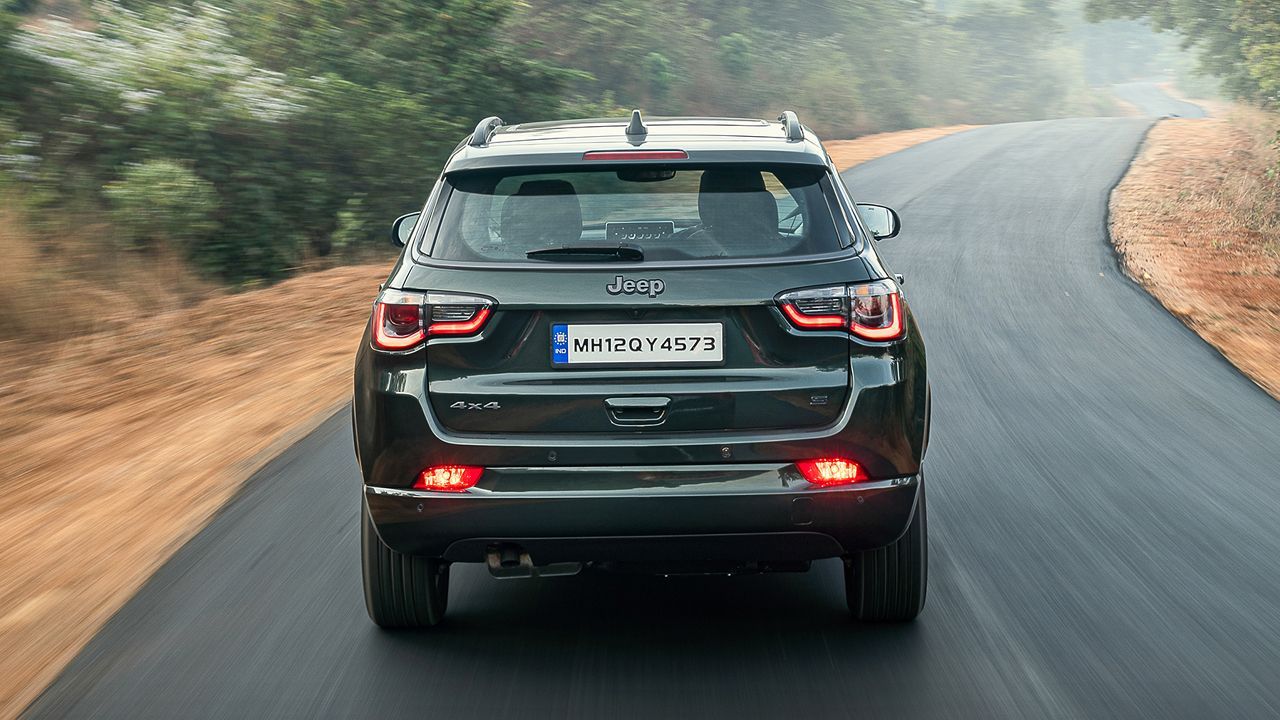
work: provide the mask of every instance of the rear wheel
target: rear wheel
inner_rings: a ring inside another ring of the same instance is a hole
[[[927,516],[922,472],[920,476],[921,487],[916,511],[905,533],[895,542],[885,547],[860,552],[846,557],[844,571],[848,606],[854,619],[869,622],[902,622],[914,620],[925,605],[927,582]]]
[[[449,564],[438,559],[402,554],[384,544],[374,528],[367,505],[362,503],[362,530],[361,534],[363,583],[367,611],[374,623],[383,628],[407,628],[432,626],[440,622],[446,613],[449,583]]]

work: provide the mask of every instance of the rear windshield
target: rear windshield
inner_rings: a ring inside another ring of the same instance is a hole
[[[450,191],[433,247],[429,237],[423,242],[432,257],[452,261],[569,262],[610,257],[588,257],[590,251],[626,245],[629,253],[613,259],[655,261],[760,258],[831,253],[851,244],[825,168],[811,166],[718,165],[703,167],[633,166],[622,168],[544,172],[484,171],[452,174],[445,179]],[[583,248],[584,254],[536,252],[556,248]]]

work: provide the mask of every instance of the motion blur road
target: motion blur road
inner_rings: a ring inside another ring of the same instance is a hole
[[[1157,84],[1150,82],[1131,82],[1112,86],[1112,90],[1118,98],[1135,106],[1142,114],[1150,116],[1174,116],[1186,118],[1202,118],[1207,115],[1202,108],[1194,104],[1169,97]]]
[[[366,619],[358,582],[358,476],[346,416],[336,416],[264,469],[214,522],[172,559],[29,710],[31,717],[670,717],[1276,717],[1280,704],[1280,407],[1120,273],[1104,229],[1107,199],[1152,121],[1148,118],[1076,119],[985,127],[945,138],[860,166],[847,175],[857,198],[894,204],[904,217],[905,233],[881,246],[905,284],[929,344],[936,419],[929,457],[931,583],[927,608],[914,626],[865,627],[847,621],[839,564],[823,561],[808,574],[674,579],[600,574],[527,581],[495,581],[478,565],[455,566],[449,620],[435,631],[400,635],[381,632]],[[1153,90],[1151,115],[1168,113]]]

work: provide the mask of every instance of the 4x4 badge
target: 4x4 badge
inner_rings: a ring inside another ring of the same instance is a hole
[[[501,409],[501,405],[495,401],[484,403],[458,401],[450,405],[450,409],[466,410],[470,411],[481,410],[496,410]]]
[[[659,279],[651,279],[629,280],[618,274],[612,284],[606,286],[606,290],[610,295],[631,294],[647,294],[651,299],[665,291],[665,282]]]

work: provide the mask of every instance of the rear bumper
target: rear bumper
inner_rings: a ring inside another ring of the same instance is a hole
[[[918,475],[837,488],[815,488],[774,473],[774,487],[752,487],[753,482],[770,476],[770,468],[758,468],[756,473],[741,468],[729,478],[699,477],[700,482],[672,486],[594,491],[501,490],[502,485],[519,486],[509,479],[493,490],[479,488],[460,495],[365,486],[365,500],[377,531],[387,545],[402,553],[439,557],[458,562],[484,562],[486,548],[499,542],[524,546],[536,564],[572,561],[795,561],[825,558],[888,545],[899,537],[912,519],[920,484]],[[505,475],[518,478],[518,468]],[[614,487],[627,485],[612,478]]]

